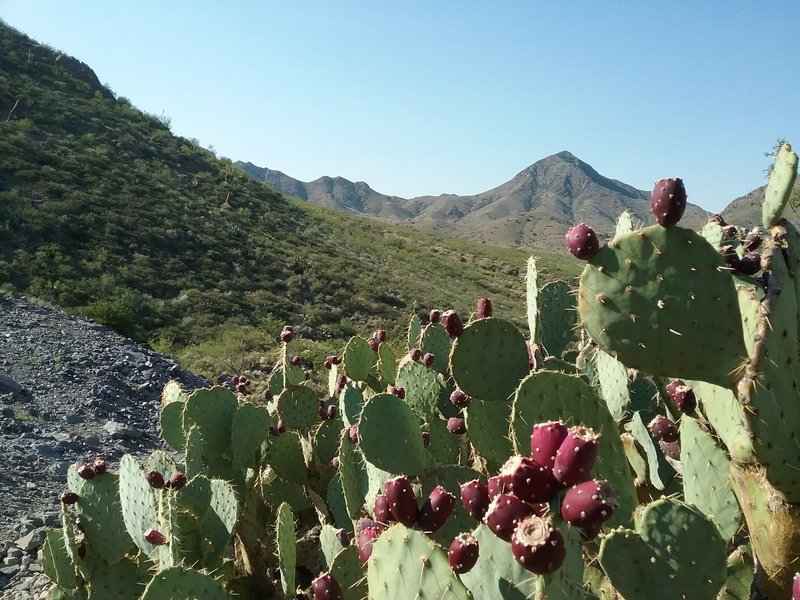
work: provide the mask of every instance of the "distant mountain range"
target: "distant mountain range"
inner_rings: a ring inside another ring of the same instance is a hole
[[[574,223],[587,222],[603,237],[608,237],[614,230],[617,217],[626,209],[633,214],[635,222],[649,224],[654,222],[650,209],[649,192],[601,175],[588,164],[566,150],[535,162],[505,183],[485,192],[467,196],[448,194],[437,196],[422,196],[409,199],[378,193],[365,182],[354,182],[338,177],[323,177],[308,183],[297,180],[281,172],[241,162],[235,164],[252,178],[270,185],[283,194],[348,212],[402,222],[439,233],[463,237],[500,245],[543,250],[562,250],[565,230]],[[704,222],[710,214],[698,206],[689,204],[682,222],[684,226],[696,228]]]

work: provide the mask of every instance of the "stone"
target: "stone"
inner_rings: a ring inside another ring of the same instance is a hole
[[[107,421],[103,427],[103,430],[113,439],[137,439],[141,438],[143,434],[140,430],[136,429],[115,421]]]
[[[23,551],[27,553],[35,551],[43,545],[46,538],[46,530],[43,528],[37,528],[16,540],[15,545]]]

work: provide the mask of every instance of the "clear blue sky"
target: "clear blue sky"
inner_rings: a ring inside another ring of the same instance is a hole
[[[685,180],[690,200],[712,211],[763,183],[766,153],[780,136],[800,145],[800,77],[798,71],[800,0],[633,1],[507,2],[389,0],[337,1],[78,1],[0,0],[0,18],[22,31],[89,64],[104,83],[145,111],[172,118],[172,132],[213,146],[220,155],[282,171],[305,182],[327,174],[365,181],[380,192],[405,196],[447,193],[474,194],[499,185],[536,160],[567,149],[603,174],[647,190],[660,177],[679,176]]]

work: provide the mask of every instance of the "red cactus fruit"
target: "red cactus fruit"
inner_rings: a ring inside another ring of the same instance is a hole
[[[506,479],[499,475],[495,475],[488,479],[488,492],[490,499],[493,499],[500,494],[512,493],[511,492],[510,482]]]
[[[327,419],[332,420],[330,419],[335,419],[338,413],[338,409],[336,405],[332,404],[327,407],[326,411],[326,415]]]
[[[796,573],[793,578],[792,593],[792,600],[800,600],[800,573]]]
[[[378,340],[374,338],[370,338],[368,341],[368,345],[371,350],[377,352],[379,348],[379,342]]]
[[[295,366],[300,366],[301,364],[301,357],[297,355],[291,356],[290,363]]]
[[[678,379],[671,382],[667,387],[667,394],[681,413],[685,414],[689,414],[695,411],[697,403],[695,394],[691,387],[685,384],[683,380]]]
[[[334,456],[330,461],[330,465],[333,469],[338,470],[340,465],[340,460],[338,456]]]
[[[350,537],[348,533],[345,529],[341,528],[336,531],[336,536],[338,540],[343,547],[348,547],[350,544]]]
[[[450,401],[457,407],[461,409],[468,407],[471,401],[471,397],[464,392],[460,388],[456,387],[456,389],[451,393],[450,397]]]
[[[551,470],[543,467],[528,457],[514,455],[501,468],[499,475],[503,484],[519,499],[529,503],[536,503],[549,502],[555,495],[558,488],[558,483],[555,479]]]
[[[748,233],[742,243],[747,251],[753,251],[757,249],[761,246],[762,240],[761,236],[755,231]]]
[[[586,223],[581,223],[570,228],[566,234],[566,244],[567,248],[572,255],[582,260],[590,260],[599,250],[599,242],[595,233]]]
[[[311,586],[314,594],[314,600],[343,600],[343,592],[339,584],[329,571],[321,574],[318,578],[314,579]]]
[[[492,316],[492,304],[490,298],[479,298],[477,302],[477,310],[476,312],[479,319],[487,318]]]
[[[396,396],[401,399],[405,399],[406,393],[405,388],[401,387],[397,387],[393,385],[389,385],[387,389],[388,393]]]
[[[457,435],[462,435],[466,433],[466,427],[465,420],[460,417],[452,417],[448,419],[446,427],[450,433]]]
[[[149,543],[156,546],[166,544],[166,537],[160,532],[153,528],[147,529],[144,535],[144,539]]]
[[[323,362],[323,367],[327,370],[333,369],[332,368],[332,363],[329,359],[325,358],[327,359]]]
[[[552,573],[562,566],[566,555],[566,548],[564,540],[560,532],[551,523],[540,517],[533,515],[520,521],[512,539],[512,553],[517,561],[525,568],[533,573],[542,575]]]
[[[671,442],[676,441],[678,437],[678,430],[676,424],[664,415],[656,415],[648,425],[648,429],[655,438],[660,441]]]
[[[279,337],[282,342],[286,343],[290,342],[293,338],[293,330],[291,326],[285,325],[282,330]]]
[[[350,440],[353,444],[358,444],[358,424],[352,424],[348,429],[348,436]]]
[[[402,474],[386,482],[384,486],[384,491],[389,503],[391,513],[395,520],[407,526],[411,526],[416,524],[419,514],[417,500],[411,485],[407,477]]]
[[[670,227],[678,223],[683,215],[686,206],[687,196],[683,181],[679,178],[666,178],[656,182],[651,195],[651,209],[659,225],[666,227]]]
[[[739,233],[738,228],[734,225],[730,225],[723,227],[723,240],[735,240],[739,237]]]
[[[728,226],[727,225],[727,224],[723,217],[719,214],[714,214],[710,217],[709,218],[709,222],[713,222],[718,224],[722,227]]]
[[[243,394],[247,394],[248,392],[248,388],[247,384],[243,383],[238,383],[235,387],[237,393]]]
[[[96,475],[92,467],[83,462],[79,462],[76,466],[77,473],[82,479],[89,480],[91,479]]]
[[[734,247],[730,245],[725,245],[718,248],[718,252],[723,259],[724,263],[730,268],[735,270],[739,268],[740,259]]]
[[[482,521],[487,511],[491,501],[487,486],[477,479],[461,484],[460,493],[460,497],[463,505],[467,512],[474,518]]]
[[[457,534],[449,548],[448,555],[448,560],[452,570],[457,574],[462,574],[467,572],[473,568],[477,561],[479,556],[479,547],[477,539],[469,532]]]
[[[262,396],[265,401],[269,401],[273,398],[273,394],[271,390],[268,388],[263,391]]]
[[[667,442],[659,439],[659,446],[662,451],[664,455],[674,460],[679,461],[680,459],[680,444],[678,440],[671,442]]]
[[[746,252],[739,261],[738,266],[738,271],[747,276],[756,274],[761,268],[761,256],[759,252]]]
[[[376,539],[379,537],[382,530],[377,527],[367,527],[358,534],[357,546],[359,557],[363,565],[366,565],[371,555],[373,546]]]
[[[494,534],[505,541],[511,541],[512,536],[519,522],[526,517],[532,516],[534,512],[533,508],[515,496],[510,494],[500,494],[493,499],[485,515],[485,521],[487,525]]]
[[[429,319],[430,323],[438,323],[441,319],[441,311],[436,309],[432,309],[429,314]]]
[[[425,431],[426,432],[422,432],[422,439],[424,448],[428,448],[430,446],[431,440],[431,436],[429,432]]]
[[[339,395],[344,389],[347,383],[347,379],[345,375],[341,374],[337,376],[335,384],[335,395]]]
[[[153,470],[146,473],[145,477],[150,486],[155,489],[159,489],[164,487],[165,483],[162,473],[156,470]]]
[[[453,310],[449,310],[442,314],[442,321],[445,329],[451,338],[457,338],[462,335],[464,328],[463,322],[457,313]]]
[[[409,351],[409,357],[412,361],[416,361],[415,362],[420,360],[422,356],[422,350],[419,348],[414,348]]]
[[[173,490],[177,491],[186,485],[187,481],[188,481],[186,475],[180,472],[176,472],[169,478],[167,486]]]
[[[553,469],[553,474],[563,487],[568,487],[589,479],[598,453],[600,436],[590,428],[582,426],[573,426],[569,430],[557,453]]]
[[[531,458],[536,462],[544,467],[552,469],[554,465],[557,452],[566,437],[568,433],[568,428],[562,421],[549,421],[534,425],[531,437]]]
[[[567,522],[581,528],[591,527],[599,525],[610,519],[618,505],[618,497],[614,489],[607,481],[594,479],[580,483],[567,490],[562,499],[560,510],[562,518]]]
[[[72,491],[68,490],[62,493],[60,497],[60,501],[64,504],[69,505],[75,504],[79,499],[78,494]]]
[[[419,511],[418,524],[421,529],[426,532],[434,532],[441,528],[446,522],[454,510],[456,502],[455,496],[444,488],[440,486],[436,486],[425,501]]]
[[[387,497],[383,494],[379,494],[376,498],[373,511],[373,515],[375,522],[385,526],[387,526],[394,520],[391,511]]]
[[[423,355],[421,359],[422,364],[428,367],[432,366],[434,362],[435,358],[434,354],[428,352]]]
[[[337,365],[341,364],[342,360],[343,359],[339,356],[335,355],[331,355],[330,359],[333,365]]]
[[[386,341],[388,336],[387,331],[384,329],[380,329],[375,332],[374,338],[375,337],[379,343],[382,343]]]
[[[92,467],[95,475],[101,475],[106,473],[108,467],[107,462],[104,457],[98,455],[95,459]]]

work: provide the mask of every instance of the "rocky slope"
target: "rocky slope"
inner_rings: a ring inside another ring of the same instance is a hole
[[[182,369],[170,359],[94,323],[18,298],[0,296],[0,463],[4,467],[0,474],[0,592],[3,599],[37,598],[49,581],[36,563],[38,551],[44,540],[44,526],[58,524],[58,498],[64,488],[68,465],[82,459],[90,460],[99,455],[105,456],[113,468],[124,453],[144,455],[161,446],[157,430],[160,390],[169,379],[176,379],[189,389],[209,384],[205,380]]]

